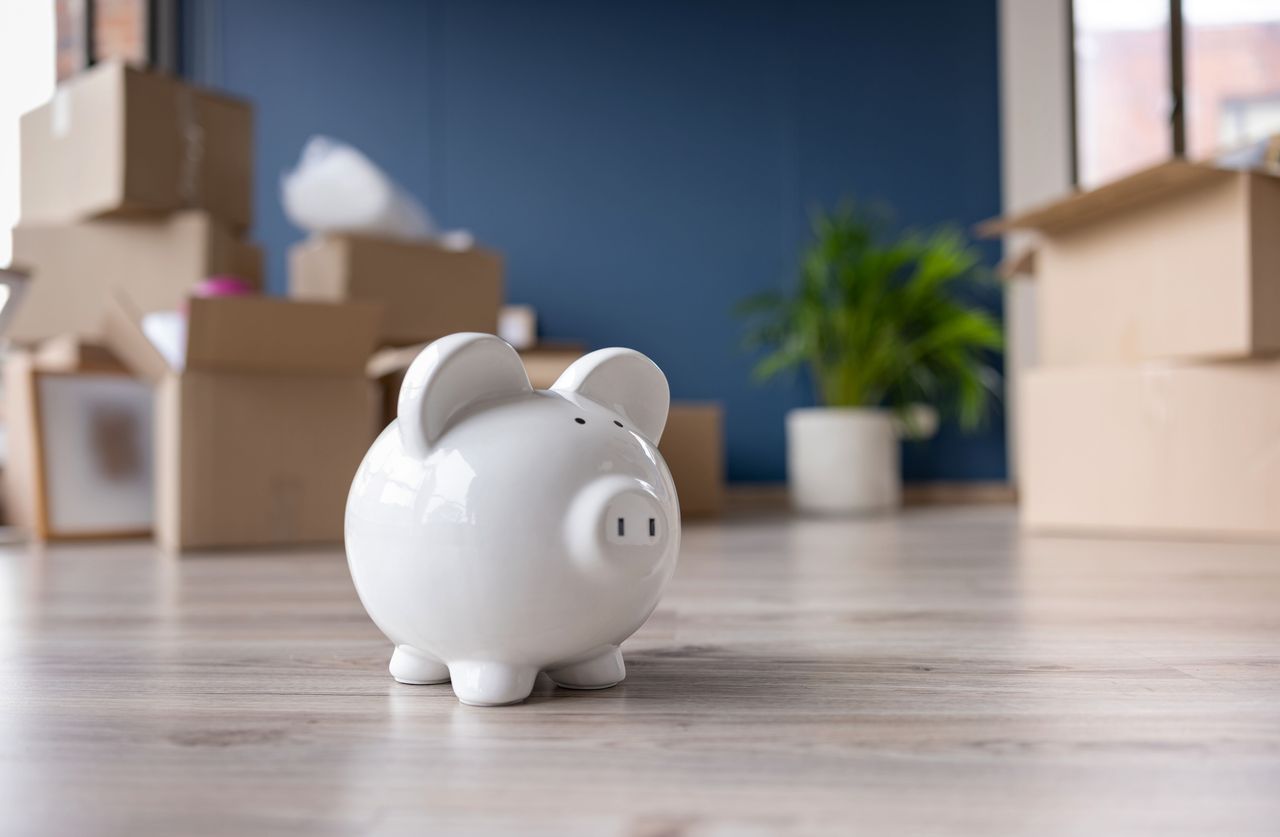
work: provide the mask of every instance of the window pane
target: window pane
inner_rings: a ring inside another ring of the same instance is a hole
[[[87,52],[84,34],[86,7],[86,0],[58,0],[55,4],[56,18],[57,51],[56,55],[57,78],[60,82],[85,68]]]
[[[92,0],[95,4],[95,58],[100,61],[116,59],[139,66],[147,66],[149,62],[147,38],[147,23],[148,5],[147,0]]]
[[[1078,174],[1082,186],[1094,186],[1169,157],[1172,151],[1172,135],[1170,123],[1169,0],[1077,0],[1074,4]]]
[[[1280,131],[1280,0],[1184,0],[1188,153],[1193,157],[1202,157],[1254,141]]]

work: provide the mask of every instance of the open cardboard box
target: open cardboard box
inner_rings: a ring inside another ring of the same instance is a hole
[[[503,294],[503,264],[500,255],[479,246],[456,252],[430,242],[414,242],[352,234],[328,234],[308,238],[289,250],[289,293],[292,298],[322,301],[368,300],[385,303],[386,309],[379,338],[379,345],[402,346],[424,343],[456,332],[496,333]]]
[[[258,546],[341,541],[344,507],[352,478],[374,435],[374,393],[363,371],[377,336],[381,307],[365,303],[307,303],[261,297],[190,298],[185,368],[171,368],[142,332],[138,314],[126,300],[115,297],[109,309],[104,338],[128,368],[155,385],[156,539],[167,549]]]
[[[21,116],[21,219],[23,223],[67,223],[105,215],[160,213],[191,207],[203,208],[239,231],[251,225],[253,113],[249,103],[188,84],[176,78],[114,62],[103,62],[62,83],[51,101]]]
[[[1038,285],[1039,359],[1045,366],[1122,363],[1153,359],[1243,359],[1280,351],[1280,177],[1261,171],[1231,169],[1208,163],[1171,160],[1093,190],[1076,194],[1042,207],[980,225],[979,231],[990,236],[1027,228],[1040,234],[1032,268]]]

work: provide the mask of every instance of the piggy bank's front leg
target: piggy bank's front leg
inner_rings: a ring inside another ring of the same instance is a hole
[[[462,703],[475,706],[497,706],[518,703],[526,699],[531,692],[538,672],[537,668],[494,662],[455,662],[449,664],[449,673],[455,695]]]
[[[449,669],[441,662],[422,653],[407,645],[398,645],[393,653],[389,667],[390,673],[397,682],[410,685],[421,685],[445,683],[450,679]]]
[[[622,681],[625,677],[625,666],[620,650],[616,645],[607,651],[593,658],[577,663],[547,670],[547,674],[559,687],[574,689],[601,689],[610,687]]]

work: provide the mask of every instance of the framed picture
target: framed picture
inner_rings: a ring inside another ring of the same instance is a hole
[[[10,413],[10,465],[17,475],[27,474],[16,490],[27,499],[24,524],[42,539],[64,539],[143,536],[151,533],[154,516],[154,479],[152,437],[153,396],[151,388],[144,382],[116,372],[51,372],[27,365],[25,375],[6,368],[5,388],[23,387],[25,391],[5,393],[9,407],[28,407],[17,414]]]

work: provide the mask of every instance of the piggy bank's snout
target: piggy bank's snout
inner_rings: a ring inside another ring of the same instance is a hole
[[[614,475],[595,481],[583,489],[574,500],[566,522],[568,528],[566,540],[576,562],[588,571],[638,576],[645,576],[655,571],[673,535],[669,513],[651,489],[642,481]]]
[[[646,490],[637,488],[616,493],[609,501],[604,512],[605,541],[615,546],[652,546],[659,543],[666,531],[666,519],[653,494]]]

